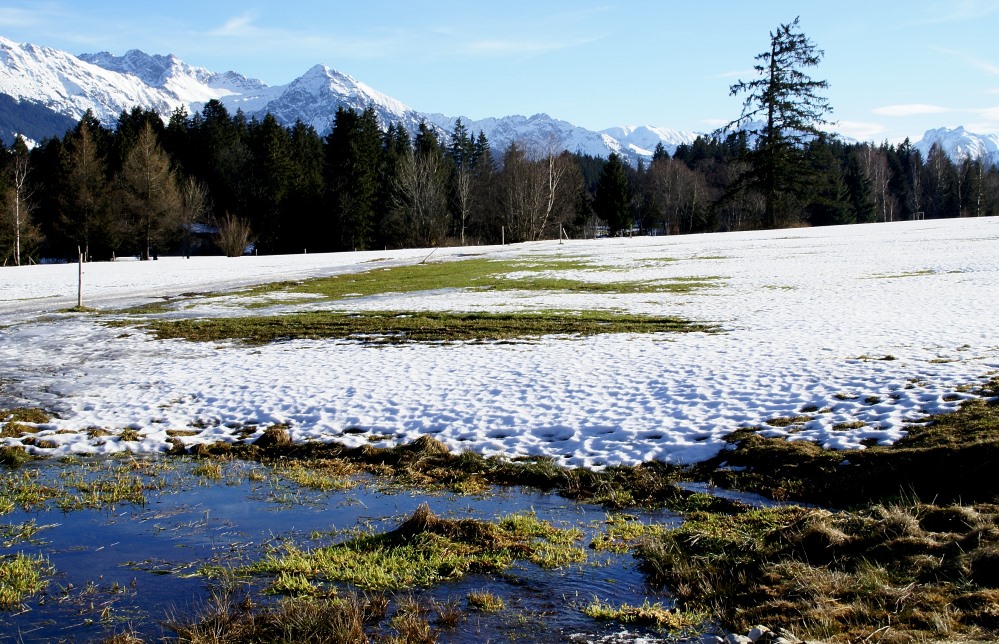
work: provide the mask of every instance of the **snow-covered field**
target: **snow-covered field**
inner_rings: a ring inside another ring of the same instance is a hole
[[[290,341],[263,346],[157,341],[141,333],[102,325],[101,317],[57,312],[76,303],[77,266],[53,265],[0,269],[0,408],[27,404],[53,410],[60,417],[35,436],[59,447],[30,450],[47,454],[164,450],[168,429],[198,430],[184,442],[234,440],[240,427],[288,422],[294,438],[388,445],[430,433],[453,448],[505,455],[548,454],[567,464],[594,466],[647,461],[692,462],[717,454],[725,435],[743,426],[764,425],[766,434],[811,440],[832,448],[858,447],[862,441],[892,442],[905,434],[905,424],[954,407],[999,367],[999,218],[984,218],[677,237],[591,240],[438,250],[431,262],[479,254],[499,258],[579,258],[595,266],[570,275],[579,279],[632,281],[701,276],[714,278],[715,287],[687,293],[596,295],[445,290],[350,299],[338,308],[481,310],[603,308],[672,315],[718,324],[723,333],[551,337],[523,343],[414,344],[372,347],[344,341]],[[429,250],[268,257],[165,259],[85,265],[85,304],[105,309],[260,282],[301,278],[420,261]],[[185,305],[183,315],[242,315],[239,298],[198,298]],[[141,442],[121,442],[117,437],[87,437],[92,427],[140,430]],[[767,425],[769,419],[805,415],[812,419],[786,427]]]

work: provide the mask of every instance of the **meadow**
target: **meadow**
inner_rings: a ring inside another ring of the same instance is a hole
[[[37,637],[205,639],[209,631],[272,640],[334,621],[345,639],[416,641],[553,637],[593,641],[616,634],[676,639],[745,631],[758,622],[812,639],[987,639],[995,628],[996,492],[987,468],[994,452],[999,292],[999,219],[985,218],[739,233],[318,255],[130,261],[84,265],[85,308],[76,305],[76,265],[6,268],[0,286],[0,454],[7,470],[0,496],[4,541],[0,623],[12,637],[38,627]],[[249,620],[260,627],[255,636],[235,631]]]

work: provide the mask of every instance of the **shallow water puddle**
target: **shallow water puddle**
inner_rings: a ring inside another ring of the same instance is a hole
[[[174,636],[163,621],[195,614],[219,584],[197,573],[205,566],[235,567],[258,560],[268,547],[289,539],[304,549],[330,543],[346,529],[386,532],[398,526],[424,502],[441,518],[490,520],[529,511],[561,528],[578,528],[585,536],[576,544],[587,551],[587,562],[552,570],[522,561],[501,575],[473,575],[429,588],[388,594],[461,604],[463,616],[456,627],[440,630],[437,641],[565,639],[576,635],[584,641],[622,632],[621,626],[594,621],[579,610],[595,598],[617,605],[670,602],[661,592],[647,587],[630,554],[617,554],[587,547],[604,529],[608,511],[596,506],[577,504],[557,496],[518,489],[496,489],[486,495],[466,496],[412,491],[364,476],[352,489],[325,492],[302,487],[283,477],[279,469],[238,461],[223,463],[220,479],[195,475],[199,461],[177,459],[157,461],[150,470],[139,468],[147,484],[144,504],[122,503],[87,509],[59,510],[71,506],[65,499],[51,499],[33,510],[16,509],[0,518],[1,525],[15,526],[32,521],[42,528],[29,540],[19,540],[0,550],[1,555],[20,553],[45,556],[52,567],[45,592],[26,599],[21,608],[0,614],[0,641],[94,641],[129,629],[147,641]],[[39,486],[75,483],[107,475],[107,461],[85,461],[81,464],[35,463],[2,473],[6,477],[37,472]],[[467,611],[467,594],[485,590],[501,598],[507,608],[495,613]],[[679,517],[665,511],[652,513],[628,513],[645,522],[674,524]],[[241,580],[241,588],[257,596],[269,579]],[[643,629],[628,629],[637,636]]]

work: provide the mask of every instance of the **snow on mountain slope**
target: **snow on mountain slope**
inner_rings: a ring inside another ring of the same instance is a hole
[[[240,109],[249,117],[263,118],[269,111],[286,127],[299,120],[315,127],[320,134],[328,134],[339,106],[361,110],[372,106],[383,128],[394,122],[414,132],[424,120],[446,134],[452,131],[457,117],[419,112],[343,73],[319,64],[286,85],[270,86],[232,71],[219,73],[186,64],[173,55],[151,55],[134,49],[119,57],[106,52],[76,56],[53,48],[16,43],[0,36],[0,94],[9,96],[26,113],[33,109],[32,122],[40,122],[37,112],[45,109],[76,121],[89,109],[102,121],[112,125],[120,114],[137,106],[168,116],[176,107],[185,106],[189,113],[199,112],[210,99],[219,99],[233,113]],[[530,117],[514,116],[476,120],[461,118],[471,135],[483,131],[498,155],[514,141],[533,153],[555,149],[603,157],[615,152],[632,164],[649,159],[660,142],[671,155],[678,145],[694,141],[696,133],[649,126],[615,127],[596,132],[541,113]],[[952,159],[979,158],[999,165],[999,135],[978,135],[961,128],[929,130],[915,147],[926,155],[933,144],[938,142]],[[0,122],[0,136],[17,128],[18,119]],[[33,132],[34,136],[60,135],[65,131]]]
[[[50,48],[18,43],[0,37],[0,92],[14,98],[43,105],[55,112],[78,119],[90,108],[99,119],[108,122],[113,121],[124,110],[140,105],[168,114],[176,106],[184,102],[164,90],[149,86],[136,76],[121,74],[81,60],[71,54]]]
[[[691,144],[697,138],[697,134],[693,132],[647,126],[627,126],[606,129],[601,132],[617,141],[621,146],[635,154],[644,157],[651,157],[657,145],[662,143],[667,153],[672,154],[680,144]]]
[[[514,142],[532,153],[545,153],[552,149],[559,151],[566,150],[605,158],[613,151],[635,161],[635,153],[608,134],[592,131],[552,117],[546,114],[537,114],[530,117],[516,115],[499,118],[489,118],[478,120],[462,119],[463,124],[474,135],[481,131],[485,134],[494,153],[501,154]],[[425,114],[427,120],[450,134],[459,117],[451,117],[440,114]]]
[[[167,91],[185,103],[206,102],[211,99],[230,95],[253,94],[268,88],[259,80],[248,78],[235,72],[216,73],[206,69],[190,66],[173,55],[151,55],[134,49],[119,57],[106,52],[78,55],[79,59],[111,71],[137,77],[147,85]]]
[[[993,134],[988,135],[976,134],[968,131],[962,126],[954,128],[941,128],[928,130],[920,141],[914,144],[915,148],[920,151],[925,159],[934,144],[938,144],[949,158],[956,161],[982,159],[986,164],[999,165],[999,135]]]
[[[374,109],[381,125],[386,128],[389,123],[403,124],[413,132],[423,119],[421,115],[400,102],[377,91],[349,76],[323,65],[317,65],[287,85],[269,88],[270,100],[256,109],[243,108],[248,115],[262,117],[268,113],[273,114],[280,124],[291,125],[298,119],[314,127],[320,133],[327,133],[331,128],[337,109],[341,107],[363,110],[370,106]],[[222,98],[226,104],[239,105],[239,98]]]

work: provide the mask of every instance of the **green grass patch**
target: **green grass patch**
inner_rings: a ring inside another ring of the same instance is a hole
[[[4,524],[0,524],[0,544],[5,548],[10,548],[20,542],[33,541],[36,535],[41,531],[48,528],[57,527],[56,525],[39,525],[36,520],[32,520],[17,524],[10,525]]]
[[[497,456],[486,457],[473,452],[452,453],[443,443],[429,436],[423,436],[411,443],[382,448],[371,445],[349,448],[336,443],[273,441],[265,446],[261,441],[251,444],[234,445],[230,443],[202,444],[191,450],[203,458],[243,458],[274,466],[280,475],[285,468],[319,469],[319,473],[332,466],[336,472],[348,467],[391,481],[395,485],[427,492],[444,491],[462,494],[482,494],[495,485],[528,487],[557,493],[573,500],[603,505],[609,508],[644,507],[660,508],[667,507],[678,510],[728,508],[732,503],[713,496],[687,491],[675,485],[683,476],[682,468],[656,461],[634,466],[610,466],[598,471],[586,468],[567,468],[549,457],[537,456],[510,459]]]
[[[396,529],[387,533],[361,535],[336,544],[307,550],[290,543],[248,566],[236,570],[236,574],[264,574],[272,576],[271,592],[279,593],[305,589],[303,579],[319,585],[324,582],[344,582],[366,590],[394,590],[435,585],[443,581],[457,579],[471,573],[501,572],[518,560],[529,560],[546,567],[559,567],[585,560],[585,551],[572,545],[580,536],[578,532],[558,529],[530,514],[513,515],[494,523],[468,519],[452,520],[436,517],[425,503],[408,519]]]
[[[688,292],[717,285],[718,277],[673,278],[657,281],[621,281],[611,282],[561,277],[556,273],[575,272],[590,272],[595,275],[606,274],[609,269],[592,265],[582,260],[565,258],[546,258],[515,260],[500,260],[475,258],[456,261],[432,262],[384,268],[292,283],[287,282],[264,285],[247,290],[244,295],[251,298],[279,291],[315,295],[334,300],[392,293],[406,293],[452,289],[553,291],[585,293],[633,293]]]
[[[259,605],[230,593],[218,593],[195,615],[169,619],[165,625],[178,636],[178,641],[195,643],[250,642],[411,642],[415,643],[434,642],[432,630],[419,615],[421,607],[415,609],[406,602],[398,602],[394,615],[390,613],[390,600],[383,594],[340,593],[316,597],[291,597]]]
[[[499,612],[505,608],[505,604],[500,597],[488,591],[473,591],[467,594],[467,602],[470,609],[483,612]]]
[[[327,492],[348,490],[357,486],[359,482],[355,475],[362,471],[360,467],[342,459],[319,459],[306,464],[295,462],[280,465],[277,470],[283,477],[302,487]]]
[[[42,576],[51,570],[48,560],[41,556],[31,556],[21,553],[0,557],[0,610],[11,610],[20,607],[26,598],[42,591],[47,585]]]
[[[663,534],[668,529],[660,524],[647,524],[630,515],[617,513],[608,516],[601,529],[594,537],[590,544],[590,548],[599,551],[606,551],[618,554],[624,554],[630,551],[639,544],[650,538]]]
[[[36,468],[5,471],[0,478],[0,514],[6,514],[18,509],[36,511],[54,507],[64,511],[107,508],[125,504],[143,505],[146,501],[145,492],[152,489],[162,489],[166,484],[162,474],[168,467],[162,464],[154,464],[150,461],[129,460],[122,462],[96,462],[88,461],[60,464],[60,468]]]
[[[892,274],[879,274],[868,277],[865,279],[894,279],[925,276],[930,275],[934,275],[935,271],[928,269],[923,269],[921,270],[904,272]]]
[[[0,476],[0,514],[7,514],[18,508],[29,510],[39,509],[49,500],[60,496],[60,488],[42,480],[40,473],[36,470],[26,470],[24,471],[9,471]]]
[[[689,613],[676,609],[667,608],[661,603],[650,604],[646,599],[641,606],[631,606],[627,604],[623,604],[616,606],[609,603],[601,602],[597,597],[589,604],[582,608],[582,612],[591,618],[604,621],[614,621],[626,624],[639,624],[652,626],[661,629],[676,633],[685,632],[692,632],[707,621],[707,612]]]
[[[713,331],[713,327],[688,321],[676,317],[631,315],[599,311],[524,313],[459,313],[426,311],[422,312],[368,312],[360,313],[308,312],[277,316],[260,316],[190,320],[154,320],[145,324],[159,339],[180,338],[195,341],[239,340],[254,344],[297,339],[344,339],[376,343],[487,341],[512,341],[551,335],[585,336],[608,333],[663,333],[701,331]]]

